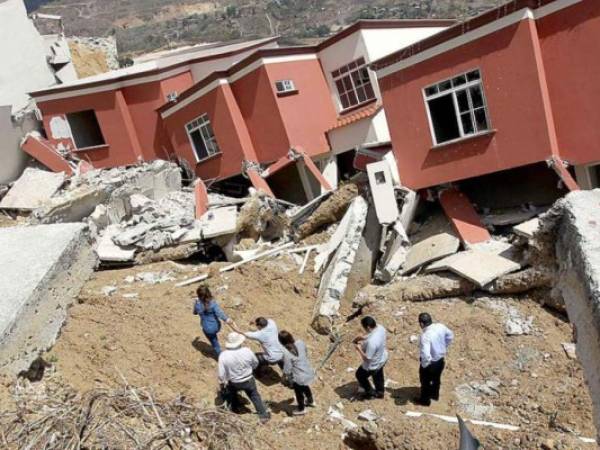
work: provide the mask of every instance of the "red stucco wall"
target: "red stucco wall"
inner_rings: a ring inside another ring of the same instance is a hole
[[[329,146],[325,132],[336,124],[337,114],[333,104],[330,100],[329,88],[318,60],[297,61],[267,65],[266,69],[269,77],[271,90],[276,95],[275,86],[276,81],[286,79],[292,79],[298,92],[290,95],[276,96],[277,105],[287,134],[290,147],[301,147],[308,155],[313,156],[329,151]]]
[[[560,157],[574,164],[582,164],[600,161],[600,57],[600,2],[596,0],[585,0],[579,3],[537,20],[537,25],[548,84],[550,99],[556,127]]]
[[[136,150],[137,146],[136,136],[132,135],[132,130],[123,114],[125,105],[118,91],[109,91],[99,93],[37,103],[44,117],[44,126],[51,143],[57,144],[61,141],[52,139],[49,123],[52,118],[57,115],[63,116],[67,113],[92,109],[94,110],[107,146],[86,151],[78,152],[78,156],[93,163],[97,167],[113,167],[119,165],[134,164],[137,160]]]
[[[538,68],[534,55],[534,49],[529,20],[516,24],[385,77],[380,82],[384,101],[384,105],[402,181],[408,188],[419,189],[516,167],[544,160],[551,154],[548,126],[544,112]],[[423,87],[476,68],[481,71],[491,124],[496,132],[434,149],[422,91]]]
[[[274,93],[274,88],[264,65],[231,84],[232,90],[248,129],[258,158],[260,162],[269,162],[274,161],[287,153],[290,147],[290,142],[288,138]]]
[[[165,128],[175,152],[180,157],[188,161],[202,179],[207,180],[218,178],[223,179],[240,173],[244,154],[243,145],[251,146],[250,138],[243,128],[245,125],[238,114],[237,118],[235,114],[236,105],[229,85],[221,85],[184,108],[163,119]],[[186,124],[205,113],[209,116],[221,153],[199,164],[197,163],[185,128]]]

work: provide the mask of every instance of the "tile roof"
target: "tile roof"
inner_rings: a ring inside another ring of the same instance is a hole
[[[351,124],[356,122],[373,116],[377,114],[382,107],[381,103],[374,103],[370,104],[365,107],[353,112],[339,117],[337,123],[331,128],[327,131],[331,131]]]

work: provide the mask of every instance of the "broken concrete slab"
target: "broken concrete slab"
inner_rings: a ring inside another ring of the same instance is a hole
[[[528,239],[532,239],[539,228],[540,224],[539,218],[534,218],[518,225],[513,227],[514,233],[520,236],[524,237]]]
[[[505,226],[518,224],[527,221],[539,213],[538,209],[534,208],[526,210],[512,210],[488,214],[483,217],[482,221],[485,225],[496,226]]]
[[[53,344],[66,317],[66,308],[79,293],[80,289],[92,273],[97,261],[85,233],[86,226],[82,224],[63,224],[8,228],[0,229],[0,267],[0,343],[0,372],[11,375],[15,375],[27,370],[33,361]]]
[[[113,238],[123,232],[122,231],[121,227],[117,225],[109,225],[97,243],[96,252],[101,262],[130,262],[134,260],[135,254],[135,249],[131,248],[122,248],[114,243]]]
[[[35,210],[33,214],[37,221],[42,224],[59,223],[69,223],[80,222],[85,218],[91,215],[97,206],[107,201],[110,195],[108,191],[102,188],[86,187],[81,187],[69,191],[68,194],[59,197],[53,198],[41,207]]]
[[[366,222],[368,210],[368,205],[365,199],[359,196],[352,201],[346,213],[349,217],[350,224],[342,242],[339,246],[328,267],[322,277],[319,289],[316,312],[313,318],[312,326],[317,332],[326,334],[330,331],[334,319],[338,314],[340,303],[345,294],[349,278],[354,265],[357,251],[359,247]]]
[[[400,268],[405,263],[410,247],[410,243],[405,230],[400,220],[398,220],[391,229],[388,230],[388,237],[385,241],[385,248],[374,278],[384,282],[390,282],[394,277]]]
[[[556,260],[558,264],[558,273],[555,279],[555,287],[564,299],[569,319],[577,329],[577,356],[583,367],[586,380],[594,406],[595,429],[600,430],[600,247],[599,242],[600,206],[600,190],[596,190],[572,192],[554,206],[541,220],[541,228],[551,236],[551,244],[556,248]]]
[[[477,250],[470,250],[458,253],[433,263],[427,268],[427,272],[446,270],[450,271],[471,281],[481,288],[498,278],[509,273],[517,271],[521,268],[520,264],[498,255]]]
[[[27,168],[23,173],[0,203],[0,209],[9,209],[27,211],[31,211],[41,206],[52,197],[63,184],[65,180],[65,174],[61,172],[59,173],[50,172],[31,168]]]
[[[403,274],[408,274],[429,263],[444,258],[457,252],[461,243],[458,238],[449,233],[444,232],[430,237],[413,245],[406,256],[406,261],[403,267]]]
[[[230,234],[234,234],[237,230],[238,212],[236,206],[229,206],[220,208],[212,209],[205,213],[200,220],[200,225],[202,232],[203,239],[209,239]]]

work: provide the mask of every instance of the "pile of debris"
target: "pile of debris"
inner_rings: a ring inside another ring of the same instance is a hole
[[[165,402],[153,397],[152,393],[146,389],[135,388],[126,384],[121,388],[112,390],[98,389],[88,392],[83,396],[55,381],[51,377],[42,383],[31,384],[26,380],[18,379],[12,390],[15,409],[3,412],[0,418],[0,430],[5,448],[38,448],[64,450],[86,448],[120,448],[137,449],[160,448],[207,448],[223,450],[256,449],[256,436],[251,426],[236,415],[219,409],[211,409],[190,403],[186,398],[181,397]]]
[[[315,272],[321,276],[312,325],[320,334],[332,334],[342,303],[351,301],[359,291],[373,281],[389,285],[390,295],[400,300],[421,301],[482,291],[488,294],[512,294],[550,287],[554,269],[552,263],[542,264],[532,242],[539,222],[531,208],[516,215],[528,221],[516,225],[512,234],[497,235],[484,242],[470,244],[460,239],[456,230],[440,209],[419,223],[415,220],[420,203],[416,193],[402,186],[391,154],[366,166],[366,173],[360,173],[334,191],[328,191],[303,206],[292,205],[250,188],[248,197],[239,199],[208,192],[208,206],[199,215],[195,188],[183,186],[180,167],[163,160],[126,168],[81,171],[71,177],[32,169],[26,171],[0,203],[0,209],[30,213],[30,222],[37,223],[87,222],[101,265],[144,263],[166,259],[184,259],[201,252],[207,261],[227,261],[232,264],[218,268],[221,273],[251,261],[287,253],[297,261],[301,274],[313,260]],[[499,217],[489,214],[492,228],[515,222],[515,214],[504,214]],[[211,274],[203,268],[202,273],[178,284],[184,286],[204,280]],[[377,299],[363,295],[356,302],[359,308]],[[556,308],[561,309],[561,302],[552,300]]]

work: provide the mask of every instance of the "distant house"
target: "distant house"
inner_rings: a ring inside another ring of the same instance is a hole
[[[600,39],[600,2],[596,0],[516,0],[379,59],[370,66],[376,71],[402,184],[416,190],[452,183],[460,184],[474,196],[480,198],[492,189],[497,200],[504,195],[506,202],[524,200],[523,189],[528,187],[529,198],[539,197],[542,186],[554,191],[560,178],[569,188],[576,188],[572,176],[582,188],[600,187],[600,107],[600,64],[596,56]],[[569,171],[565,170],[566,163],[572,166]]]

